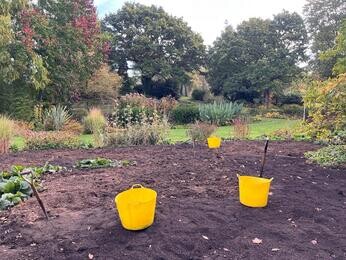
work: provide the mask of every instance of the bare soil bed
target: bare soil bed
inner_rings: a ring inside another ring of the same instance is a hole
[[[51,158],[53,164],[65,166],[73,170],[43,176],[44,191],[40,194],[49,211],[50,221],[46,222],[36,200],[32,198],[11,210],[0,213],[0,259],[130,259],[315,259],[346,259],[346,168],[324,168],[306,162],[303,156],[304,151],[318,149],[314,144],[293,142],[276,142],[270,144],[265,172],[266,177],[274,177],[268,207],[260,209],[249,208],[239,204],[237,173],[258,174],[261,159],[263,142],[226,142],[218,152],[209,150],[204,146],[197,146],[194,153],[191,145],[136,147],[113,149],[31,152],[25,152],[0,157],[0,169],[6,169],[14,164],[41,165]],[[126,231],[122,228],[114,206],[114,196],[136,182],[157,190],[158,200],[154,225],[146,230],[137,232]],[[72,168],[76,160],[98,156],[121,160],[136,160],[138,165],[124,168],[88,170],[78,170]],[[256,244],[251,241],[256,238],[261,239],[262,243]]]

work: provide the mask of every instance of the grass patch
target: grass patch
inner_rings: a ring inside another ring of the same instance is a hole
[[[264,135],[269,135],[274,132],[280,129],[292,129],[299,124],[300,120],[284,119],[265,119],[265,120],[257,122],[250,124],[250,130],[249,139],[256,139]],[[187,132],[188,126],[186,125],[180,125],[169,131],[168,138],[172,143],[183,142],[188,140]],[[223,138],[234,138],[234,131],[233,126],[221,126],[216,131],[216,135],[217,135]],[[84,134],[79,136],[79,140],[83,145],[88,146],[94,144],[93,135],[88,134]],[[12,145],[16,145],[19,150],[23,150],[25,146],[25,138],[18,136],[12,139]]]
[[[256,139],[264,135],[269,135],[274,132],[280,129],[292,129],[298,125],[300,121],[299,120],[285,119],[267,119],[257,122],[252,123],[249,125],[250,129],[249,139]],[[173,143],[181,141],[187,141],[188,137],[186,132],[187,130],[187,126],[178,126],[175,128],[170,130],[169,138]],[[217,135],[223,138],[234,138],[234,131],[233,126],[221,126],[216,131],[216,135]]]

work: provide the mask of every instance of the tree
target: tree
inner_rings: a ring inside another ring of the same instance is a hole
[[[342,25],[336,38],[335,45],[330,49],[321,54],[320,57],[323,62],[325,60],[336,59],[335,65],[334,65],[333,69],[333,73],[336,75],[343,74],[341,73],[346,73],[346,19],[345,19]]]
[[[42,57],[35,52],[34,39],[36,33],[32,26],[30,19],[31,15],[37,12],[27,0],[16,0],[12,1],[0,1],[0,89],[1,93],[0,102],[0,113],[16,114],[20,118],[28,118],[31,116],[32,106],[31,102],[38,90],[44,89],[49,82],[48,76],[48,72],[45,66]]]
[[[147,94],[151,94],[160,95],[164,92],[170,93],[171,91],[176,92],[179,85],[187,82],[189,78],[186,73],[200,68],[203,63],[205,49],[202,38],[199,34],[193,32],[189,26],[180,18],[173,17],[165,12],[162,8],[154,6],[147,6],[135,3],[126,3],[117,13],[106,16],[102,23],[104,31],[112,35],[112,43],[109,61],[111,65],[123,78],[125,83],[129,81],[129,71],[132,70],[138,73],[142,83],[143,91]]]
[[[312,45],[311,50],[313,55],[311,65],[315,73],[319,74],[321,78],[325,79],[332,76],[332,69],[334,66],[337,59],[337,55],[330,59],[323,60],[319,59],[321,53],[333,47],[337,33],[341,26],[343,19],[346,19],[346,0],[307,0],[307,3],[304,7],[304,12],[310,35],[312,39]]]
[[[117,98],[121,84],[121,77],[116,74],[110,71],[110,67],[106,64],[103,64],[93,75],[91,79],[89,80],[86,88],[83,93],[86,97],[95,99],[95,98],[103,100],[108,100],[112,98]]]
[[[37,53],[43,57],[49,72],[51,83],[42,94],[44,99],[50,102],[56,103],[74,101],[79,99],[81,94],[86,87],[87,82],[102,63],[104,59],[104,50],[106,39],[101,33],[100,26],[97,17],[96,9],[92,0],[78,0],[74,1],[64,0],[38,0],[37,7],[41,15],[45,15],[46,20],[42,21],[39,15],[32,17],[34,28],[38,32],[37,43]]]
[[[227,27],[220,37],[215,41],[214,45],[209,52],[209,72],[208,79],[212,87],[213,93],[217,95],[221,94],[232,100],[237,100],[241,99],[252,102],[263,95],[266,105],[269,105],[271,93],[281,91],[300,71],[298,63],[306,60],[305,52],[307,45],[307,35],[302,18],[297,14],[284,11],[276,16],[271,20],[264,20],[257,18],[252,18],[240,24],[235,31],[231,26]]]

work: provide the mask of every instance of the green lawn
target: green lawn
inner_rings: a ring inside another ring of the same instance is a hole
[[[284,119],[268,119],[261,121],[250,124],[250,134],[249,139],[255,139],[264,135],[268,135],[279,129],[291,129],[298,125],[299,120]],[[172,142],[185,141],[189,139],[186,134],[187,126],[179,126],[170,131],[169,138]],[[233,126],[224,126],[217,129],[216,134],[217,135],[223,138],[229,138],[233,137]]]
[[[249,139],[255,139],[264,135],[268,135],[275,131],[279,129],[291,129],[298,125],[299,120],[284,119],[268,119],[261,121],[250,124],[250,134]],[[187,141],[188,139],[186,132],[187,130],[187,126],[178,126],[170,131],[168,138],[172,143],[178,142]],[[216,134],[217,135],[223,138],[229,138],[233,137],[233,126],[224,126],[217,129]],[[15,137],[12,144],[17,146],[21,151],[25,145],[25,139],[22,137]],[[93,139],[92,135],[80,135],[80,141],[85,145],[93,143]]]

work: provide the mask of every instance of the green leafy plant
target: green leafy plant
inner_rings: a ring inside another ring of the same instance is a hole
[[[63,128],[65,124],[69,121],[71,117],[68,112],[67,108],[65,106],[57,105],[58,106],[53,106],[45,111],[43,115],[43,122],[45,130],[59,131]]]
[[[199,120],[199,110],[197,106],[193,105],[187,105],[183,104],[176,107],[172,110],[170,120],[176,124],[186,124],[193,123],[198,120]]]
[[[14,134],[14,122],[5,116],[0,115],[0,154],[7,153],[8,153],[10,146],[10,141]]]
[[[86,159],[78,161],[77,162],[75,167],[77,168],[84,169],[106,168],[113,167],[124,167],[133,165],[137,165],[135,161],[122,160],[124,161],[113,160],[99,157],[95,159]]]
[[[0,172],[0,210],[4,210],[8,208],[16,205],[29,198],[33,193],[33,189],[31,184],[35,183],[36,186],[42,174],[49,173],[56,173],[62,171],[64,168],[60,166],[55,166],[47,163],[42,167],[32,167],[16,166],[12,166],[11,171],[6,171]]]
[[[321,165],[324,166],[329,166],[346,165],[346,145],[329,145],[331,146],[324,147],[316,151],[313,151],[305,153],[305,156],[311,161],[316,162]]]
[[[243,104],[239,104],[234,102],[215,102],[211,104],[203,104],[199,105],[199,113],[201,121],[206,122],[208,122],[212,124],[221,125],[225,125],[238,116],[239,116],[242,111],[243,107]]]

